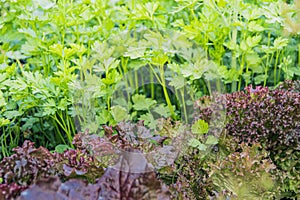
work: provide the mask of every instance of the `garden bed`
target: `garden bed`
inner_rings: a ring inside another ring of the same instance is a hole
[[[175,0],[136,1],[122,0],[28,0],[0,1],[0,199],[40,199],[46,196],[50,199],[249,199],[300,199],[300,88],[299,1],[281,1],[215,0],[195,1]]]

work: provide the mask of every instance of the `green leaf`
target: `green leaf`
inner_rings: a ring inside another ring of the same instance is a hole
[[[205,80],[212,81],[214,81],[220,79],[220,76],[218,67],[213,61],[209,61],[207,67],[208,68],[204,71],[206,71],[204,77],[205,75]]]
[[[145,34],[144,33],[144,38],[152,45],[150,46],[154,46],[155,49],[161,49],[162,44],[163,40],[164,40],[162,35],[158,32],[149,31],[149,33]]]
[[[197,148],[200,144],[201,146],[201,142],[199,140],[192,138],[194,139],[190,139],[188,143],[188,145],[194,148]]]
[[[194,148],[198,148],[199,150],[204,151],[208,148],[207,147],[206,145],[201,143],[199,140],[193,138],[189,140],[188,145]]]
[[[60,100],[58,106],[56,107],[60,110],[66,110],[67,109],[69,104],[70,104],[66,98],[64,98]]]
[[[48,10],[56,5],[53,1],[47,0],[33,0],[34,4],[36,4],[40,6],[41,6],[42,9],[47,10]]]
[[[251,72],[247,72],[242,74],[243,79],[247,82],[250,82],[251,80]]]
[[[105,124],[111,120],[111,113],[108,111],[104,109],[104,110],[101,111],[99,115],[98,117],[97,115],[97,122],[100,124]]]
[[[257,65],[261,63],[261,59],[257,53],[250,53],[246,54],[246,60],[249,65]]]
[[[251,69],[253,73],[259,74],[264,73],[264,69],[262,65],[253,65],[249,67]]]
[[[57,55],[61,57],[63,57],[63,46],[60,44],[54,44],[50,46],[49,47],[49,52],[50,52]]]
[[[114,106],[112,107],[111,108],[111,113],[113,117],[116,121],[117,122],[125,121],[129,119],[130,116],[129,115],[127,111],[124,107],[118,106]]]
[[[76,54],[77,50],[78,49],[68,48],[64,47],[63,52],[64,59],[65,58],[69,58]]]
[[[251,32],[259,32],[264,31],[264,27],[259,24],[259,23],[255,21],[252,21],[248,23],[248,30]]]
[[[232,40],[229,41],[224,43],[224,44],[228,49],[233,50],[237,50],[238,48],[238,44]]]
[[[242,40],[240,46],[240,50],[242,50],[244,52],[248,50],[248,46],[245,40]]]
[[[205,144],[209,145],[213,145],[218,144],[218,138],[214,137],[216,136],[210,135],[209,135],[205,143]]]
[[[9,119],[9,120],[14,118],[17,117],[21,116],[23,113],[19,111],[14,110],[12,111],[8,111],[4,112],[4,116],[8,119]]]
[[[134,13],[135,15],[134,19],[141,20],[146,20],[146,19],[150,20],[154,20],[153,17],[153,16],[159,5],[158,2],[148,2],[144,4],[138,4],[136,5],[136,9]]]
[[[19,51],[9,51],[5,53],[7,54],[6,55],[8,58],[17,60],[20,59],[24,59],[28,57],[24,55]]]
[[[22,118],[22,121],[26,122],[25,123],[23,126],[22,124],[21,131],[27,131],[25,130],[30,129],[36,124],[34,123],[38,123],[40,121],[39,118],[35,117],[32,117],[32,116],[28,118]]]
[[[146,48],[147,47],[134,47],[130,46],[127,51],[127,52],[124,53],[125,58],[126,57],[130,57],[132,59],[136,59],[144,56],[144,55]]]
[[[32,29],[28,28],[25,28],[21,29],[17,29],[20,33],[24,33],[32,37],[32,38],[36,38],[36,34]]]
[[[239,73],[237,69],[233,68],[231,68],[231,69],[227,71],[225,78],[226,79],[225,83],[230,83],[234,81],[239,81]]]
[[[185,34],[177,32],[174,32],[170,38],[170,39],[168,38],[169,41],[171,39],[171,41],[172,46],[171,45],[169,44],[169,49],[170,51],[172,47],[173,45],[176,48],[174,49],[190,48],[192,47],[193,43],[190,42]],[[169,43],[171,43],[169,42],[168,42]]]
[[[147,63],[147,61],[145,60],[135,59],[137,60],[132,60],[128,63],[127,67],[128,65],[128,69],[132,69],[136,70],[146,65]]]
[[[154,129],[156,128],[157,122],[154,118],[152,114],[151,113],[148,113],[141,115],[139,119],[139,120],[143,120],[145,125],[147,125],[149,128]]]
[[[288,69],[294,73],[292,74],[295,74],[299,76],[300,76],[300,68],[298,67],[291,67]]]
[[[156,101],[145,97],[145,95],[144,95],[137,94],[132,97],[133,104],[133,108],[136,110],[149,110],[151,106],[152,106],[157,103],[156,102]]]
[[[289,42],[287,38],[285,38],[279,37],[275,39],[274,42],[274,48],[279,50],[286,46],[287,46],[288,42]]]
[[[99,128],[99,124],[98,123],[94,121],[91,121],[89,122],[85,124],[84,123],[83,130],[89,129],[89,132],[92,133],[96,133]]]
[[[5,79],[6,81],[6,78],[7,74],[5,73],[1,73],[0,76],[0,83],[4,81]],[[0,87],[0,89],[1,89],[1,88]]]
[[[199,120],[195,122],[192,126],[192,132],[195,134],[204,134],[208,133],[209,129],[209,127],[208,123],[207,123],[203,120]]]
[[[175,89],[179,89],[184,87],[185,85],[185,78],[182,76],[175,76],[171,82],[170,81],[169,85],[174,87]]]
[[[167,55],[163,53],[157,52],[155,52],[151,59],[151,63],[159,66],[164,65],[168,60],[169,59]]]
[[[55,152],[60,153],[62,153],[66,150],[72,149],[67,145],[61,144],[57,145],[55,148]]]
[[[0,107],[7,105],[6,104],[5,98],[3,97],[3,93],[0,89]]]
[[[118,105],[116,106],[125,107],[123,108],[128,107],[128,103],[126,99],[125,101],[125,96],[124,98],[121,94],[120,97],[119,97],[115,99],[113,99],[113,105]]]
[[[0,127],[7,125],[11,122],[10,121],[9,119],[1,118],[0,119]]]
[[[176,19],[175,21],[171,23],[172,26],[177,27],[184,27],[185,24],[183,19]]]
[[[265,172],[263,172],[260,178],[261,182],[260,183],[262,184],[263,188],[265,188],[269,190],[270,190],[274,187],[274,183],[275,184],[273,179],[271,177],[269,173]]]
[[[112,69],[115,69],[118,65],[120,61],[121,60],[116,60],[115,58],[111,57],[109,58],[104,60],[103,63],[104,67],[107,72]]]
[[[260,84],[261,83],[267,78],[265,74],[263,74],[255,76],[254,80],[255,82],[255,84]]]
[[[57,110],[56,105],[56,103],[54,99],[49,99],[49,101],[48,99],[46,103],[44,103],[44,105],[43,116],[47,116],[55,114],[56,110]]]
[[[201,143],[200,146],[199,144],[197,148],[201,151],[206,151],[207,147],[206,145]]]
[[[106,84],[107,85],[111,85],[118,82],[121,78],[120,74],[116,71],[118,70],[112,70],[112,72],[111,70],[109,74],[108,72],[108,74],[105,78],[101,79],[102,83]]]
[[[155,107],[154,112],[155,112],[162,116],[163,117],[169,117],[171,116],[170,111],[168,107],[169,106],[162,105],[164,104],[159,104],[159,106]]]
[[[251,48],[257,46],[261,40],[261,36],[259,35],[251,37],[249,37],[251,36],[247,37],[246,41],[247,45]]]
[[[182,67],[181,72],[183,76],[187,78],[188,77],[192,80],[196,80],[201,78],[203,75],[205,71],[205,67],[207,64],[205,60],[204,60],[200,62],[198,62],[193,64],[191,63]]]

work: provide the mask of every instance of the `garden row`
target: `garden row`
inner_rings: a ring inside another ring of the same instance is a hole
[[[243,199],[299,199],[300,177],[300,139],[299,135],[300,123],[300,81],[288,81],[273,90],[263,87],[254,88],[248,87],[244,91],[218,96],[216,102],[226,101],[227,108],[225,126],[220,133],[213,123],[206,123],[212,115],[214,108],[220,104],[208,100],[212,97],[203,97],[195,104],[199,106],[201,101],[212,102],[206,107],[195,107],[195,119],[192,127],[186,126],[179,122],[174,124],[169,120],[162,120],[154,138],[149,129],[140,122],[136,124],[123,122],[113,127],[104,125],[105,137],[100,137],[87,131],[76,134],[73,141],[75,149],[59,149],[55,152],[51,152],[43,147],[35,148],[33,142],[25,141],[22,147],[15,148],[12,156],[4,158],[0,164],[0,176],[3,182],[0,186],[0,199],[29,199],[41,197],[45,195],[50,199],[179,199]],[[176,145],[170,141],[174,139],[181,140],[183,135],[188,135],[188,143],[182,146],[180,151],[175,151]],[[161,157],[151,156],[151,152],[155,152]],[[131,160],[130,153],[135,153],[135,157]],[[170,156],[175,154],[175,162]]]

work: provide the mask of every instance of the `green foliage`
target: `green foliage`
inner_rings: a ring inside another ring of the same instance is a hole
[[[300,2],[299,0],[295,0],[293,4],[287,5],[289,4],[285,4],[283,8],[283,15],[285,18],[285,32],[288,34],[295,34],[295,35],[299,34],[300,30],[299,21],[300,11],[299,13],[300,6]]]
[[[188,137],[193,137],[187,141],[189,146],[195,149],[197,149],[198,152],[197,159],[203,160],[201,162],[205,161],[206,159],[209,160],[208,158],[211,156],[210,153],[219,142],[219,139],[213,135],[207,135],[207,134],[209,130],[209,125],[204,120],[200,119],[195,122],[191,127],[193,135]]]
[[[55,147],[55,152],[59,153],[63,153],[66,149],[67,150],[71,149],[69,146],[60,144]]]
[[[208,123],[203,120],[198,120],[192,125],[191,129],[194,134],[204,134],[208,133],[209,128]]]
[[[299,0],[287,5],[284,1],[212,0],[199,1],[174,0],[134,1],[84,0],[80,1],[66,0],[0,0],[0,145],[1,149],[0,160],[10,155],[12,149],[29,139],[37,144],[61,152],[68,147],[73,148],[72,140],[76,132],[89,128],[91,132],[101,135],[105,132],[100,125],[115,125],[120,122],[136,121],[143,120],[144,124],[152,129],[159,129],[161,117],[188,121],[192,117],[186,105],[192,105],[195,99],[203,95],[210,95],[215,90],[222,92],[222,84],[226,86],[226,92],[240,91],[249,85],[277,86],[281,82],[287,79],[299,79],[300,74],[299,21]],[[298,160],[299,152],[294,148],[292,153],[275,146],[277,140],[284,141],[270,135],[264,142],[270,149],[275,148],[271,156],[276,165],[284,171],[281,175],[285,181],[283,191],[296,191],[299,185],[298,176],[299,166],[294,164]],[[208,124],[202,120],[198,120],[191,127],[192,136],[189,144],[194,151],[207,152],[221,143],[215,134],[208,132]],[[275,126],[277,121],[271,117],[263,127],[276,135],[281,135],[283,126]],[[252,122],[246,113],[237,118],[241,121],[235,128],[241,130]],[[246,134],[236,131],[234,139],[246,137],[253,139],[255,134]],[[115,92],[128,92],[123,99],[115,99]],[[275,109],[272,101],[270,101],[271,108],[279,112],[281,108]],[[294,128],[289,135],[298,136]],[[257,97],[251,93],[250,100]],[[147,71],[139,72],[144,67]],[[125,86],[120,90],[119,85]],[[198,182],[193,180],[194,186]],[[280,130],[274,133],[273,129]]]
[[[213,183],[216,187],[219,198],[217,199],[224,199],[228,198],[237,199],[274,199],[279,197],[279,193],[276,182],[276,178],[271,172],[275,170],[276,166],[272,162],[271,160],[266,158],[266,155],[258,148],[262,148],[257,143],[250,147],[244,144],[241,144],[242,152],[235,152],[229,155],[225,158],[216,162],[211,164],[210,178],[212,179]],[[226,195],[222,198],[220,197],[223,192],[224,195],[224,191]]]
[[[153,100],[147,98],[143,95],[135,94],[137,95],[132,96],[133,106],[134,109],[138,111],[141,110],[149,110],[151,106],[152,106],[157,103],[155,102],[157,101]]]

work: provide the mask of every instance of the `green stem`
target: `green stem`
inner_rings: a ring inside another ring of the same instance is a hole
[[[150,71],[150,78],[151,92],[151,98],[154,99],[154,93],[155,91],[154,88],[155,90],[154,85],[154,78],[153,73],[154,72]]]
[[[110,105],[111,107],[110,102],[110,96],[108,96],[107,101],[107,108],[109,112],[111,108]]]
[[[241,89],[242,80],[242,76],[244,68],[244,59],[245,55],[243,52],[241,60],[240,72],[239,70],[240,74],[239,72],[240,76],[240,79],[238,85],[238,91],[242,90]]]
[[[184,114],[185,118],[185,122],[188,123],[188,117],[186,107],[184,95],[184,88],[181,88],[180,90],[182,101]]]
[[[141,76],[141,82],[142,90],[144,93],[145,95],[146,93],[145,82],[144,77],[145,76]]]
[[[300,44],[298,44],[298,67],[300,67]]]
[[[65,144],[67,144],[65,140],[60,131],[55,119],[51,116],[52,117],[54,126],[58,135],[61,139],[61,141]]]
[[[211,95],[212,95],[211,89],[211,85],[209,81],[207,81],[208,94]]]
[[[247,62],[246,69],[246,74],[248,74],[249,70],[249,64]],[[246,79],[245,83],[245,87],[249,86],[248,85],[248,79]]]
[[[175,117],[175,113],[172,106],[168,93],[165,85],[165,81],[163,80],[164,83],[163,88],[164,95],[168,106],[172,117],[174,120],[176,116]]]
[[[69,118],[66,112],[65,111],[65,115],[63,120],[67,122],[65,123],[68,131],[68,133],[72,138],[72,134],[70,124],[68,118]]]
[[[237,70],[236,54],[236,50],[235,49],[232,51],[232,55],[231,66],[232,68]],[[232,32],[232,40],[233,44],[237,44],[237,35],[238,31],[236,26],[234,26]],[[236,81],[233,81],[231,87],[231,92],[237,91],[236,90],[237,85]],[[234,23],[237,22],[237,16],[238,18],[237,14],[236,7],[234,10],[233,17],[233,21]],[[237,0],[236,5],[239,5],[239,1],[238,2]]]
[[[6,136],[5,131],[3,126],[3,134],[4,132],[3,137],[1,140],[1,146],[3,157],[7,157],[8,155],[8,149],[6,141]]]
[[[207,85],[203,78],[200,80],[200,88],[202,83],[204,95],[209,95],[207,89]]]
[[[280,82],[282,70],[281,68],[278,69],[277,78],[278,76],[277,82]],[[280,57],[279,60],[280,60],[279,63],[282,63],[282,57]],[[283,54],[285,53],[283,52],[284,50],[280,53]]]
[[[149,65],[152,70],[158,81],[161,85],[163,88],[163,90],[166,102],[170,111],[172,118],[174,119],[176,118],[175,113],[172,106],[167,90],[164,76],[164,72],[163,65],[160,66],[160,79],[158,76],[155,72],[151,64],[149,64]]]
[[[179,98],[178,92],[174,87],[175,93],[175,97],[178,98]],[[175,74],[173,70],[172,72],[172,79],[176,78],[175,77]]]
[[[150,68],[155,76],[158,82],[162,85],[162,82],[159,77],[155,72],[155,71],[153,67],[151,64],[149,64]]]
[[[219,78],[217,81],[217,90],[220,94],[222,92],[221,89],[221,80]]]
[[[67,129],[66,128],[55,115],[53,117],[51,114],[51,118],[54,119],[55,122],[63,129],[66,134],[69,141],[70,146],[73,148],[72,140],[72,136],[69,134]],[[61,138],[63,138],[59,130],[58,132]],[[64,142],[65,144],[65,141]]]
[[[162,87],[163,85],[163,90],[166,101],[168,106],[170,110],[171,115],[175,120],[175,113],[172,106],[169,96],[168,92],[167,91],[165,80],[164,73],[163,65],[160,67],[161,71],[160,69],[161,73],[160,72],[161,76],[161,80],[163,84]]]
[[[127,72],[127,68],[128,58],[121,57],[121,66],[123,70],[121,70],[120,68],[120,73],[123,71],[123,79],[124,77]],[[126,92],[127,94],[127,102],[130,102],[129,89],[129,87],[127,79],[125,81]],[[128,79],[128,74],[127,77]]]
[[[265,68],[265,82],[264,80],[265,84],[264,85],[266,86],[267,79],[269,70],[270,62],[272,59],[273,61],[274,53],[271,53],[271,55],[270,60],[268,55],[267,60]]]
[[[276,85],[277,81],[277,68],[279,56],[281,51],[279,50],[277,50],[276,53],[276,55],[274,67],[274,87]]]
[[[137,70],[134,70],[134,74],[135,84],[135,88],[139,89],[138,88],[139,84],[138,86],[139,79],[138,81],[138,75]]]

